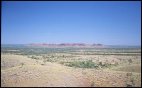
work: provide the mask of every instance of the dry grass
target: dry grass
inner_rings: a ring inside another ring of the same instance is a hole
[[[1,74],[1,83],[3,87],[8,87],[25,86],[30,86],[51,87],[55,86],[66,87],[81,87],[86,86],[91,87],[123,87],[132,86],[141,87],[141,65],[140,60],[141,62],[141,56],[130,56],[110,55],[111,56],[105,55],[74,55],[62,53],[58,53],[56,54],[43,54],[44,58],[44,60],[42,56],[36,56],[40,59],[33,59],[29,57],[25,56],[8,54],[2,54],[1,59],[1,69],[2,67]],[[99,65],[100,61],[102,66],[106,66],[106,68],[101,68],[97,69],[90,67],[95,65],[94,64],[94,63]],[[66,66],[65,65],[66,62],[69,63],[71,62],[76,66],[80,68],[74,68]],[[128,76],[127,73],[129,74],[129,72],[133,72],[131,76]],[[109,64],[113,66],[112,67],[108,67],[105,65]],[[131,58],[131,64],[129,60],[129,59]],[[78,62],[76,63],[72,62],[74,61]],[[86,63],[85,61],[91,61]],[[36,57],[35,55],[34,58]],[[62,64],[57,64],[60,63]],[[81,66],[82,68],[79,67]]]
[[[116,68],[115,70],[119,71],[130,72],[136,72],[140,73],[141,71],[141,65],[127,65],[125,66]]]

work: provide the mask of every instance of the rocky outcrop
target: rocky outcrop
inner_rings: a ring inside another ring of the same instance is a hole
[[[44,43],[40,44],[36,43],[32,43],[32,44],[29,45],[32,46],[50,46],[48,47],[53,46],[53,47],[56,46],[60,46],[58,47],[62,46],[65,47],[63,46],[68,47],[103,47],[105,45],[101,44],[92,44],[78,43],[66,43],[54,44],[50,44]]]

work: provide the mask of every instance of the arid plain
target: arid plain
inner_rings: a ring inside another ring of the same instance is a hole
[[[1,53],[1,86],[4,87],[19,87],[23,86],[30,87],[37,87],[35,86],[44,87],[141,87],[141,49],[139,48],[77,48],[57,48],[35,47],[31,47],[27,46],[29,47],[19,48],[14,48],[16,47],[10,48],[2,48]]]

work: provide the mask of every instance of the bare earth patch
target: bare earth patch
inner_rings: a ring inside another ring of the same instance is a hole
[[[42,87],[51,86],[59,86],[63,87],[70,86],[78,87],[79,86],[81,87],[86,86],[90,86],[89,82],[82,74],[75,72],[71,72],[73,71],[69,68],[64,66],[62,66],[58,64],[54,64],[49,62],[44,66],[45,65],[36,64],[34,60],[32,62],[32,59],[23,57],[16,55],[8,56],[10,55],[2,55],[2,61],[6,63],[3,67],[5,69],[1,70],[1,81],[2,87],[7,86],[5,87],[27,86],[38,86]],[[23,60],[24,65],[20,65],[20,64]],[[13,63],[9,65],[8,64],[8,63]],[[8,65],[8,67],[6,66],[5,68],[5,65]],[[13,59],[11,62],[10,59]],[[29,64],[30,63],[32,64]]]

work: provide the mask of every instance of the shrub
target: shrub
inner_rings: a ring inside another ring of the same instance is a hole
[[[53,58],[47,58],[46,61],[49,62],[57,62],[57,59]]]
[[[100,61],[98,65],[102,68],[109,68],[113,66],[116,66],[117,64],[103,63],[101,62]]]
[[[95,87],[94,82],[92,82],[91,85],[91,87]]]
[[[45,63],[40,64],[43,65],[45,65]]]
[[[68,66],[73,67],[86,68],[97,68],[99,66],[95,63],[91,61],[93,60],[89,60],[85,61],[78,61],[70,62],[68,65]]]
[[[33,56],[30,58],[35,59],[40,59],[37,57]]]
[[[54,58],[53,54],[51,57],[52,58]]]
[[[128,60],[129,64],[132,63],[132,59],[130,59]]]
[[[61,62],[63,61],[59,62],[60,64],[64,64],[66,62]]]

